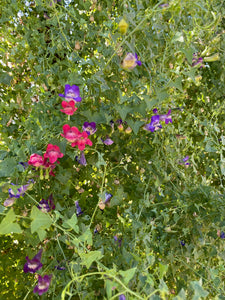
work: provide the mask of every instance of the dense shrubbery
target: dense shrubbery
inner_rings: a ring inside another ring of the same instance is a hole
[[[0,228],[1,240],[1,289],[4,299],[35,299],[43,294],[42,299],[193,299],[224,299],[225,254],[224,249],[225,228],[224,189],[225,162],[224,111],[224,10],[223,1],[190,1],[174,0],[167,3],[148,0],[136,1],[54,1],[50,0],[20,1],[3,0],[1,6],[0,87],[1,133],[0,170],[1,183]]]

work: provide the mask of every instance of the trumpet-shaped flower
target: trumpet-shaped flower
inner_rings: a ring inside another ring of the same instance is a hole
[[[172,109],[170,109],[167,114],[159,115],[159,119],[160,121],[164,121],[166,125],[167,124],[170,123],[168,122],[172,123],[171,110]]]
[[[83,150],[80,155],[80,157],[79,159],[77,155],[76,157],[76,161],[77,160],[79,164],[86,166],[87,164],[85,156],[83,152]]]
[[[79,216],[83,214],[83,212],[80,207],[79,204],[79,202],[77,201],[75,201],[76,211],[76,215]]]
[[[40,297],[43,293],[44,293],[48,291],[51,281],[52,275],[46,275],[42,277],[43,276],[38,275],[38,282],[37,287],[36,285],[33,291],[34,293],[38,293]]]
[[[131,70],[135,68],[138,64],[140,66],[142,64],[141,61],[138,60],[138,57],[136,53],[135,54],[129,53],[128,53],[124,59],[122,65],[123,68],[127,70]]]
[[[75,102],[73,101],[68,101],[70,102],[64,101],[63,100],[61,104],[63,108],[64,109],[60,109],[60,111],[68,115],[73,115],[74,113],[77,109],[75,106]]]
[[[26,273],[30,272],[28,273],[34,273],[40,269],[42,268],[41,258],[43,250],[42,248],[33,258],[34,259],[29,259],[29,258],[27,255],[26,258],[27,262],[25,263],[24,268],[24,272]]]
[[[48,144],[46,151],[45,155],[44,153],[44,158],[49,158],[49,162],[52,164],[56,162],[58,158],[62,158],[64,156],[62,152],[61,154],[60,148],[56,145]]]
[[[85,131],[81,133],[78,129],[77,127],[71,127],[67,124],[63,126],[63,128],[64,134],[60,134],[64,137],[70,142],[72,147],[78,146],[79,150],[81,150],[81,151],[85,149],[85,145],[93,146],[91,140],[88,139],[88,135]]]
[[[30,157],[29,161],[28,162],[29,165],[32,165],[36,167],[39,167],[44,165],[44,158],[40,155],[36,154],[32,154]]]
[[[106,145],[111,145],[115,142],[109,138],[106,138],[104,141],[101,137],[101,141]]]
[[[84,123],[82,129],[87,132],[88,135],[92,135],[97,131],[96,127],[96,123],[94,122],[89,122],[91,123],[85,122]]]
[[[159,129],[163,127],[162,126],[159,122],[160,120],[159,115],[156,115],[151,117],[151,122],[145,125],[144,129],[149,131],[154,132],[154,131]]]
[[[59,94],[60,97],[64,97],[66,101],[70,102],[71,101],[81,102],[82,98],[80,96],[80,91],[78,86],[74,85],[71,86],[68,84],[65,85],[65,90],[64,94]]]
[[[52,193],[47,200],[42,199],[39,203],[40,204],[36,207],[44,212],[49,212],[54,209],[55,209],[55,205],[54,205]]]

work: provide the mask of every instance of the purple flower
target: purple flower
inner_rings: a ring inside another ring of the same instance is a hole
[[[138,65],[142,65],[141,61],[138,60],[138,57],[136,53],[135,54],[129,53],[127,53],[127,54],[123,61],[122,66],[123,68],[127,70],[131,70],[137,66]]]
[[[114,236],[114,239],[117,244],[118,242],[118,247],[121,247],[122,239],[118,239],[118,237],[116,236]]]
[[[160,119],[159,120],[159,115],[156,115],[151,117],[151,121],[150,123],[145,125],[144,129],[145,129],[149,131],[154,132],[154,131],[159,129],[162,128],[161,124],[159,123]]]
[[[170,123],[168,122],[172,123],[171,113],[171,109],[170,109],[167,114],[159,115],[159,119],[160,121],[164,121],[166,125],[167,124]]]
[[[168,3],[164,3],[166,4],[162,4],[158,6],[164,8],[169,6],[169,4]]]
[[[203,62],[203,58],[201,57],[198,58],[197,55],[197,53],[194,53],[193,56],[192,63],[192,67],[198,67],[203,68],[204,66]]]
[[[80,207],[79,204],[79,202],[77,201],[75,201],[76,210],[76,212],[77,210],[76,215],[79,216],[83,214],[83,212]]]
[[[158,109],[156,107],[154,110],[153,108],[153,113],[156,114],[158,113]]]
[[[97,131],[96,127],[96,123],[94,122],[89,122],[91,123],[85,122],[84,123],[82,129],[87,132],[88,135],[92,135]]]
[[[104,202],[105,204],[108,203],[113,195],[109,193],[106,192],[105,195],[105,201]]]
[[[109,138],[106,138],[104,141],[101,137],[101,141],[106,145],[111,145],[115,142]]]
[[[68,100],[68,102],[72,100],[77,101],[75,102],[79,102],[83,99],[80,96],[80,94],[79,87],[75,85],[69,86],[71,85],[67,84],[65,86],[65,94],[59,94],[60,97],[64,97],[67,102]]]
[[[222,231],[220,235],[220,238],[224,239],[225,237],[225,233]]]
[[[32,179],[30,179],[26,185],[23,185],[18,188],[17,189],[17,190],[11,188],[8,190],[9,194],[9,198],[5,200],[3,205],[6,207],[13,205],[15,201],[15,199],[19,198],[24,196],[26,191],[30,186],[30,183],[34,183],[34,180]],[[12,183],[10,184],[16,187],[18,186]]]
[[[126,298],[124,294],[122,294],[119,296],[119,300],[126,300]]]
[[[55,209],[55,205],[54,205],[52,193],[47,200],[42,199],[39,203],[40,204],[36,207],[44,212],[49,212],[54,209]]]
[[[79,159],[77,155],[76,158],[75,158],[78,163],[85,166],[87,165],[86,159],[83,151],[81,151],[80,157]]]
[[[29,259],[29,258],[27,255],[26,258],[27,262],[25,263],[24,268],[25,269],[23,269],[25,273],[34,273],[40,269],[42,268],[42,263],[40,262],[43,250],[42,248],[33,258],[34,259]]]
[[[181,240],[183,241],[180,241],[180,244],[183,246],[185,246],[185,241]]]
[[[42,277],[43,276],[38,275],[38,282],[37,287],[36,285],[33,291],[35,293],[39,292],[38,293],[40,297],[43,293],[44,293],[48,291],[50,284],[52,276],[53,275],[46,275]]]
[[[189,156],[187,156],[183,158],[182,161],[178,162],[180,165],[184,165],[188,167],[188,166],[191,164],[187,162],[189,158]]]

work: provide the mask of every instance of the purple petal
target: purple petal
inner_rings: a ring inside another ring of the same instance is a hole
[[[102,139],[101,139],[104,144],[107,145],[111,145],[115,142],[109,138],[108,138],[104,140]]]
[[[186,162],[189,158],[189,156],[187,156],[183,158],[183,162]]]
[[[138,60],[136,61],[137,65],[141,66],[142,64],[142,62]]]
[[[109,201],[113,195],[109,193],[106,192],[105,195],[105,203],[104,201],[105,205],[108,201],[109,203]]]

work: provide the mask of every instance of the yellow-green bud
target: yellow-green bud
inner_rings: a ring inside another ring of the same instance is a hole
[[[127,22],[123,19],[119,22],[118,27],[121,34],[126,34],[127,30],[129,26]]]

